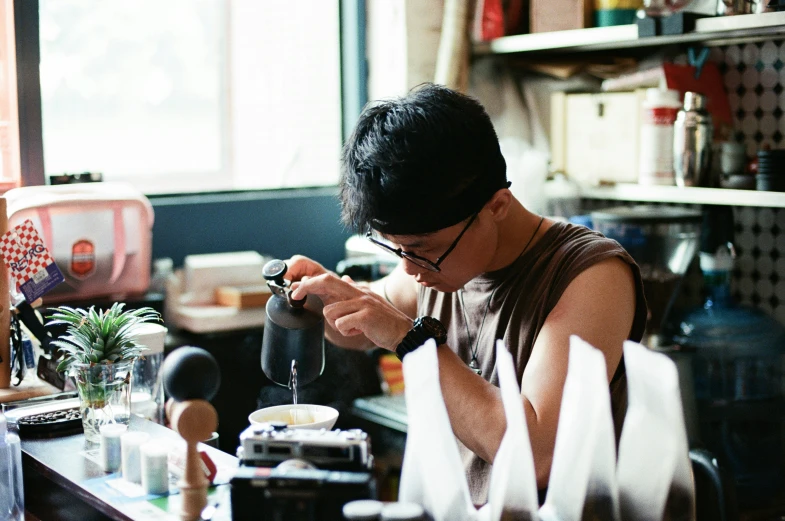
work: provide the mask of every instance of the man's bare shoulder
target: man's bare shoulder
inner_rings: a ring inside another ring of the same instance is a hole
[[[634,314],[636,307],[636,292],[633,266],[620,257],[610,257],[589,267],[577,275],[569,284],[547,319],[551,322],[565,320],[581,322],[589,318],[607,323],[619,322],[627,324]]]

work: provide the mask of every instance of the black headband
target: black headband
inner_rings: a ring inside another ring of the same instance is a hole
[[[454,225],[461,222],[480,210],[493,196],[497,191],[511,186],[511,182],[504,180],[498,180],[494,182],[488,182],[487,178],[479,178],[476,183],[453,198],[434,203],[425,200],[420,204],[410,201],[401,201],[394,205],[388,205],[383,209],[378,209],[377,213],[372,222],[372,228],[380,233],[392,235],[416,235],[434,232]],[[400,209],[405,204],[407,211]]]

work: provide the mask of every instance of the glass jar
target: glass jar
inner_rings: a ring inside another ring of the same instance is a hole
[[[164,358],[164,350],[167,328],[160,324],[148,323],[138,326],[136,330],[135,341],[146,348],[134,366],[132,382],[131,405],[132,413],[160,424],[164,424],[164,394],[160,371]]]
[[[100,427],[108,423],[129,424],[130,416],[131,375],[133,368],[133,360],[114,363],[82,364],[78,363],[72,364],[69,375],[74,378],[80,401],[80,407],[85,438],[88,442],[99,444],[101,439]]]

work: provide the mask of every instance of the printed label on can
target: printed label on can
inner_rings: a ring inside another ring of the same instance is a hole
[[[93,243],[86,239],[81,239],[74,243],[72,247],[72,254],[70,268],[71,274],[78,278],[85,278],[91,274],[95,269],[96,265],[95,258],[95,248]]]

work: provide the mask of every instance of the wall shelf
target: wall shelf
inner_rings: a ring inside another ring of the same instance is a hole
[[[476,44],[472,47],[475,55],[491,54],[530,53],[583,52],[659,46],[700,42],[705,46],[722,45],[743,42],[761,41],[779,36],[785,37],[785,12],[768,13],[705,18],[699,19],[694,32],[680,35],[639,38],[637,24],[626,25],[508,36]]]
[[[785,208],[785,192],[772,192],[764,191],[690,187],[681,188],[673,186],[645,186],[633,184],[618,184],[613,186],[603,187],[585,187],[581,189],[581,197],[587,199],[628,201],[635,202],[654,202],[711,205],[738,206],[779,208]]]

